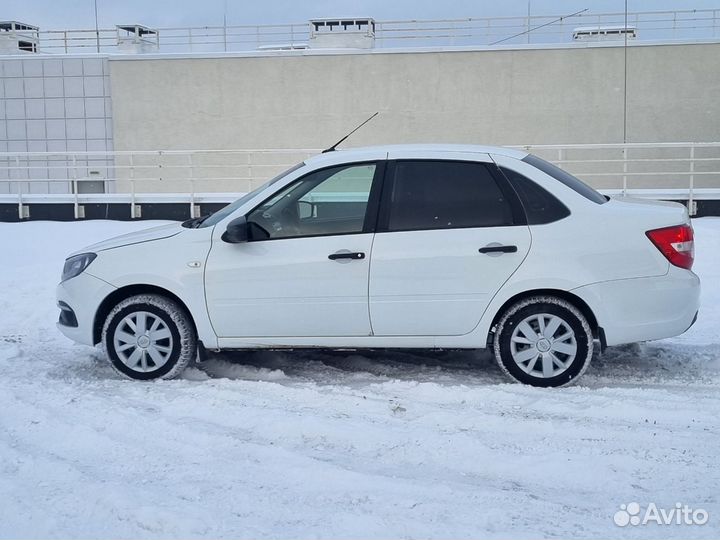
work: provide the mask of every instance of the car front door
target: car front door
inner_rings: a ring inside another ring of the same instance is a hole
[[[208,311],[215,331],[220,338],[279,337],[368,336],[371,332],[368,310],[368,270],[376,216],[376,204],[370,204],[372,189],[383,175],[384,160],[333,166],[313,171],[282,188],[247,214],[250,237],[248,242],[232,244],[220,241],[217,230],[206,265],[206,291]]]
[[[531,236],[515,194],[503,178],[496,174],[495,166],[487,154],[439,153],[434,158],[425,153],[421,157],[390,153],[382,197],[378,227],[372,250],[369,292],[370,315],[374,336],[446,336],[467,334],[475,328],[493,296],[522,263],[530,247]]]

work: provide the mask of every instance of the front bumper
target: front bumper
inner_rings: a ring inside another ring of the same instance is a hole
[[[61,312],[57,327],[65,336],[74,341],[91,346],[95,345],[93,337],[95,320],[95,316],[101,303],[116,288],[108,283],[85,272],[84,272],[77,276],[59,284],[56,290],[56,296]]]
[[[607,345],[615,345],[673,337],[682,334],[694,323],[698,313],[700,301],[700,279],[692,272],[671,265],[668,273],[663,276],[607,281],[578,288],[571,291],[586,302],[596,316],[599,326],[603,328]]]

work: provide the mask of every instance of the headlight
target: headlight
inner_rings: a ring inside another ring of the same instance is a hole
[[[83,272],[97,256],[95,253],[84,253],[66,259],[62,272],[61,281],[62,282],[77,276]]]

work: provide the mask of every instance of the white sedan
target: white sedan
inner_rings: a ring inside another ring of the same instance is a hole
[[[676,336],[689,328],[698,316],[700,283],[693,271],[693,232],[686,209],[681,204],[606,198],[570,174],[533,155],[505,148],[443,145],[407,145],[331,151],[306,160],[211,216],[118,237],[82,250],[67,259],[57,291],[61,331],[72,340],[89,345],[102,343],[115,370],[132,379],[173,378],[207,350],[270,348],[491,348],[502,370],[514,380],[537,386],[561,386],[575,381],[589,366],[595,341],[605,346]]]

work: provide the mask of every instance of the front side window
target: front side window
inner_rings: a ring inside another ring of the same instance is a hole
[[[388,230],[395,231],[484,227],[513,225],[512,208],[486,166],[482,163],[451,161],[398,161],[395,165],[388,220]]]
[[[371,188],[376,169],[376,163],[339,166],[312,172],[275,194],[248,214],[247,219],[250,226],[252,240],[261,240],[300,237],[359,233],[363,231],[366,211]]]
[[[271,179],[262,185],[248,193],[239,199],[229,204],[221,209],[198,222],[195,226],[200,228],[211,227],[215,225],[220,221],[234,212],[248,201],[270,186],[278,182],[301,167],[305,166],[305,162],[301,162]]]

